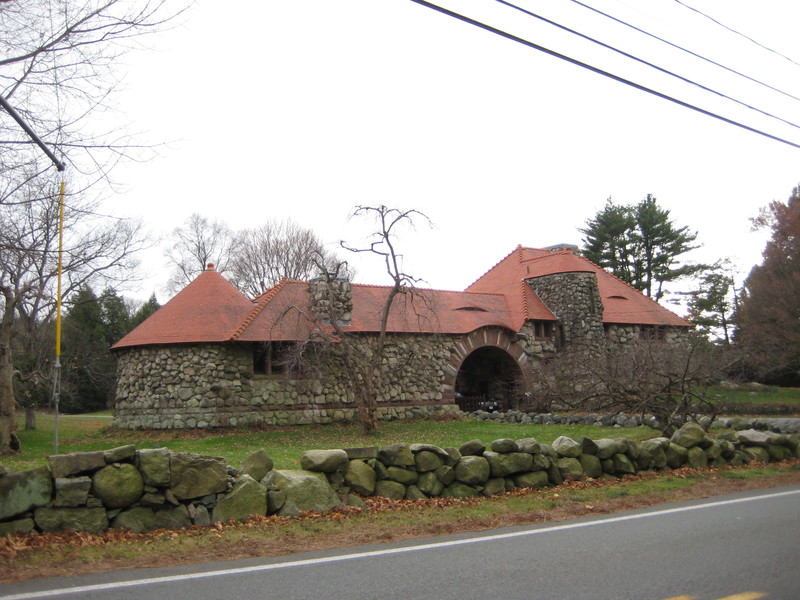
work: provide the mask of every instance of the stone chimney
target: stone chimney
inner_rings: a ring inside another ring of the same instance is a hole
[[[325,324],[331,324],[336,323],[340,326],[349,326],[352,319],[352,283],[345,277],[338,276],[334,273],[325,273],[308,281],[308,290],[312,311]]]

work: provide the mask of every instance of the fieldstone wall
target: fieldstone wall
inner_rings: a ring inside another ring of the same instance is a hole
[[[610,324],[605,326],[605,331],[607,343],[612,346],[628,344],[642,337],[642,326],[638,325],[622,324]],[[661,334],[665,343],[674,343],[686,341],[689,335],[690,329],[685,327],[666,327],[661,330]]]
[[[749,430],[709,437],[699,425],[689,422],[668,438],[660,437],[638,442],[620,438],[578,439],[561,436],[548,446],[532,438],[495,440],[488,445],[473,439],[456,448],[422,443],[389,445],[385,447],[305,451],[301,458],[300,470],[274,470],[272,461],[264,450],[253,451],[237,469],[227,465],[223,458],[173,452],[163,448],[137,450],[131,445],[105,451],[51,456],[47,467],[0,475],[0,535],[71,531],[99,534],[111,527],[141,532],[159,529],[177,529],[270,514],[297,516],[303,511],[324,512],[346,504],[363,505],[363,495],[416,500],[439,496],[448,497],[490,496],[518,489],[558,485],[566,480],[631,475],[643,471],[745,464],[754,461],[768,462],[800,457],[800,436]]]
[[[577,352],[600,353],[605,346],[605,334],[602,321],[603,315],[603,308],[594,273],[574,272],[572,273],[562,273],[527,279],[526,282],[541,299],[559,320],[561,343]]]
[[[253,375],[250,344],[204,344],[137,348],[119,351],[115,425],[129,429],[167,429],[221,427],[253,425],[288,425],[356,421],[357,409],[351,386],[333,352],[324,368],[300,377],[285,375]],[[382,367],[384,385],[380,391],[377,418],[383,420],[425,417],[448,412],[458,412],[458,407],[442,395],[448,358],[455,343],[454,338],[443,336],[392,335],[386,345],[386,358]],[[371,352],[372,338],[364,336],[363,352]]]

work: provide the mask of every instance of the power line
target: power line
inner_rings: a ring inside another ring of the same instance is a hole
[[[424,0],[411,0],[411,1],[456,19],[480,28],[492,33],[542,52],[616,81],[708,116],[729,124],[796,148],[800,149],[800,144],[788,140],[733,120],[637,83],[547,48],[535,43],[461,14]]]
[[[603,42],[546,18],[505,0],[495,0],[499,3],[517,10],[529,16],[533,17],[567,32],[573,34],[656,70],[725,99],[729,100],[756,112],[784,123],[792,127],[800,129],[800,125],[794,123],[783,118],[746,103],[721,92],[682,76],[676,73],[649,62]]]
[[[699,54],[629,23],[584,3],[579,0],[569,0],[576,4],[641,33],[695,57],[727,71],[786,96],[795,100],[800,101],[800,97],[796,96],[734,69]]]
[[[783,58],[796,65],[800,66],[800,64],[791,58],[775,50],[736,30],[722,23],[716,19],[701,11],[691,6],[680,0],[674,0],[680,5],[692,11],[697,13],[734,34],[738,35],[767,51]]]

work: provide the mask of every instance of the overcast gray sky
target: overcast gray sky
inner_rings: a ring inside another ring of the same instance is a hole
[[[148,41],[156,50],[132,55],[121,108],[149,141],[170,141],[154,160],[116,172],[129,191],[112,202],[115,215],[142,215],[155,235],[166,235],[192,212],[227,221],[234,228],[254,226],[269,218],[290,218],[316,231],[332,248],[340,238],[356,243],[371,230],[369,223],[346,220],[355,204],[417,208],[429,216],[435,227],[422,226],[400,238],[406,269],[435,288],[462,289],[520,244],[535,247],[582,240],[578,229],[611,197],[617,203],[634,203],[653,193],[679,224],[697,230],[704,247],[692,258],[702,262],[730,256],[744,275],[759,259],[766,235],[751,233],[749,219],[771,200],[785,200],[800,181],[800,150],[701,115],[406,0],[296,0],[226,3],[198,0],[184,25]],[[586,4],[800,98],[799,4],[792,1],[684,0],[689,5],[780,53],[766,51],[673,0],[584,0]],[[441,5],[708,110],[800,144],[800,130],[623,58],[492,0],[449,0]],[[800,122],[800,102],[719,69],[567,0],[519,1],[518,5],[791,122]],[[147,279],[135,294],[144,298],[154,291],[164,302],[165,264],[159,250],[146,255]],[[379,262],[356,261],[359,281],[385,284]]]

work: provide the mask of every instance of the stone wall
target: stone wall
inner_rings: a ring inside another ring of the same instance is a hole
[[[800,457],[800,436],[745,430],[710,438],[699,425],[688,423],[668,438],[660,437],[640,442],[619,438],[573,440],[562,435],[551,444],[540,444],[534,438],[493,440],[488,446],[479,440],[468,441],[457,448],[420,443],[391,445],[386,447],[305,451],[301,458],[300,470],[274,470],[272,461],[264,450],[253,451],[237,469],[230,466],[222,458],[175,452],[162,448],[137,450],[131,445],[104,451],[48,457],[49,466],[16,473],[0,473],[0,535],[70,530],[98,534],[111,527],[141,532],[158,529],[174,529],[244,519],[257,514],[299,515],[303,511],[327,511],[346,504],[364,505],[363,496],[418,500],[439,496],[450,497],[488,496],[518,489],[558,485],[566,480],[631,475],[641,471],[744,464],[754,461],[768,462]]]
[[[222,427],[253,425],[286,425],[356,421],[357,409],[352,389],[333,352],[323,367],[302,375],[253,375],[252,349],[249,344],[205,344],[138,348],[119,351],[115,426],[131,429],[164,429]],[[443,398],[447,362],[455,343],[453,337],[437,336],[389,335],[386,348],[386,357],[382,368],[385,385],[379,390],[377,417],[382,420],[425,417],[459,410],[452,401]],[[373,340],[367,336],[363,340],[363,352],[370,352]]]
[[[527,283],[557,318],[560,331],[561,345],[570,347],[573,351],[597,353],[602,351],[605,345],[605,333],[603,327],[603,308],[594,273],[574,272],[556,274],[527,279]]]

